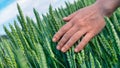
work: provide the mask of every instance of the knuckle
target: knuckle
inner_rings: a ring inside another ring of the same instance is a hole
[[[87,29],[91,30],[92,28],[93,30],[93,26],[87,25]]]
[[[62,42],[60,41],[58,44],[58,46],[62,46]]]
[[[80,26],[77,22],[74,26],[77,28],[81,27]]]
[[[70,38],[68,37],[72,34],[68,32],[63,36],[66,38]]]
[[[55,38],[59,38],[61,33],[59,32],[57,32],[54,36]]]
[[[87,39],[84,39],[82,44],[85,44],[89,41]]]
[[[74,25],[74,21],[73,20],[67,23],[70,24],[68,25],[73,26]]]
[[[90,35],[91,37],[92,35],[92,37],[96,35],[96,32],[95,34],[96,30],[95,32],[91,32]]]
[[[75,40],[76,37],[72,38],[71,37],[70,42],[76,41]]]
[[[60,29],[60,31],[61,33],[66,31],[66,27],[64,27]]]
[[[65,32],[67,29],[68,28],[64,25],[60,30],[60,32]]]
[[[69,46],[67,45],[63,47],[67,50],[69,49]]]
[[[83,26],[86,26],[85,22],[79,21],[74,25],[79,28]]]
[[[68,32],[64,35],[67,36],[71,34]]]
[[[63,37],[63,40],[67,40],[69,38],[69,34],[65,34]]]
[[[64,36],[61,41],[63,42],[67,40],[68,39]]]
[[[73,23],[72,25],[72,22],[69,22],[65,24],[61,29],[62,31],[66,31],[67,30],[71,27],[72,27]]]
[[[61,37],[63,38],[59,41],[62,43],[66,42],[67,39],[65,37]]]
[[[63,45],[67,40],[67,39],[63,37],[59,42],[58,44]]]
[[[86,43],[81,43],[81,45],[79,45],[78,49],[83,49],[83,47],[84,47]]]
[[[61,45],[57,45],[57,47],[61,48],[63,46]]]
[[[58,31],[55,36],[57,37],[58,36],[61,34],[61,31]]]
[[[68,43],[65,44],[68,46],[70,46],[71,45],[69,41]]]
[[[81,26],[85,26],[86,25],[85,22],[80,22],[79,25]]]

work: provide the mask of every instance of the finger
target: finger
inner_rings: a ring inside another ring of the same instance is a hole
[[[78,28],[74,27],[72,27],[69,31],[65,33],[61,40],[59,42],[57,46],[57,49],[60,50],[62,48],[60,47],[64,47],[63,46],[69,39],[72,35],[78,31]]]
[[[83,49],[88,42],[93,38],[94,34],[92,33],[87,33],[85,36],[85,38],[84,36],[82,40],[75,49],[75,52],[78,52]]]
[[[65,32],[66,34],[66,30],[67,31],[72,27],[72,23],[66,23],[54,36],[52,40],[54,41],[52,42],[57,42],[61,37]]]
[[[62,52],[66,52],[75,42],[81,38],[81,36],[83,36],[86,32],[86,30],[81,30],[77,32],[69,39],[69,40],[61,50]]]
[[[65,17],[62,19],[66,22],[70,21],[78,12],[79,11],[77,11],[73,13],[67,17]]]

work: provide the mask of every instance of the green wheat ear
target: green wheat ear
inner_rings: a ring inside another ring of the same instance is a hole
[[[6,34],[9,38],[10,39],[5,39],[2,37],[0,37],[1,41],[0,42],[0,68],[119,68],[120,66],[120,34],[120,26],[119,28],[120,22],[119,20],[120,18],[119,16],[120,10],[117,10],[113,15],[111,18],[105,18],[106,22],[106,25],[103,31],[89,42],[87,46],[81,52],[77,53],[74,52],[74,46],[66,53],[63,53],[57,50],[56,47],[57,43],[52,42],[52,38],[54,34],[58,31],[60,27],[64,25],[65,23],[62,19],[62,18],[67,16],[72,13],[78,10],[95,2],[95,0],[80,0],[76,1],[72,4],[69,3],[71,2],[65,2],[66,6],[66,8],[60,7],[62,8],[55,9],[54,10],[50,4],[49,11],[46,15],[40,15],[38,11],[37,11],[34,7],[33,12],[35,16],[35,20],[31,19],[29,16],[25,16],[23,13],[21,8],[19,4],[17,4],[19,15],[17,15],[17,21],[14,21],[14,25],[9,24],[9,28],[8,28],[4,26],[4,31],[5,29]],[[77,46],[80,41],[79,39],[74,45]]]

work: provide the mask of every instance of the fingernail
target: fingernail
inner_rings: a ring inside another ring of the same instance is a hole
[[[76,52],[78,52],[78,49],[73,50]]]
[[[60,50],[60,46],[57,46],[57,49]]]
[[[62,18],[64,19],[68,18],[66,17]]]
[[[56,38],[51,39],[54,41],[52,42],[56,42]]]
[[[62,48],[61,51],[64,52],[65,52],[65,48]]]

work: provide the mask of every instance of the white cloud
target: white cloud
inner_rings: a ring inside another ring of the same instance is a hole
[[[40,14],[45,13],[47,12],[50,4],[55,8],[59,7],[60,6],[64,6],[64,1],[68,1],[72,2],[75,0],[17,0],[2,10],[0,12],[0,27],[4,24],[8,23],[12,20],[15,19],[17,14],[18,14],[17,7],[16,8],[17,2],[21,7],[22,9],[24,14],[29,16],[33,18],[34,20],[33,8],[36,8],[39,12]],[[2,34],[1,32],[0,34]]]
[[[56,8],[57,7],[61,5],[63,6],[62,3],[63,5],[63,1],[64,1],[68,1],[69,0],[64,0],[62,1],[58,0],[16,0],[18,1],[14,2],[4,9],[5,10],[0,11],[0,17],[1,21],[0,19],[0,25],[11,19],[15,18],[16,16],[17,13],[18,15],[16,4],[19,3],[25,15],[28,15],[32,17],[34,16],[32,11],[34,6],[40,13],[45,13],[48,9],[49,4],[51,3],[53,6],[54,7]],[[73,1],[74,0],[70,0],[69,1]],[[58,2],[60,3],[57,3]]]

